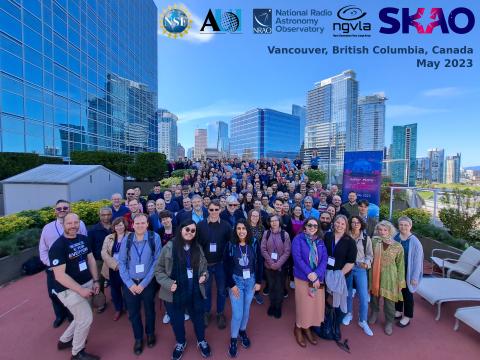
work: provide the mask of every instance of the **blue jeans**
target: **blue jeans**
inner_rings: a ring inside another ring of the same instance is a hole
[[[346,278],[348,290],[347,305],[348,312],[352,314],[353,292],[353,281],[355,281],[356,287],[356,292],[359,297],[360,308],[359,306],[359,321],[367,321],[369,297],[368,292],[368,284],[367,271],[355,265],[353,269],[351,274]]]
[[[210,314],[212,305],[212,298],[211,291],[213,278],[215,278],[217,294],[217,309],[216,307],[217,314],[223,313],[224,311],[226,299],[225,276],[223,265],[223,262],[220,262],[214,265],[208,266],[208,270],[209,276],[207,281],[205,284],[206,297],[205,302],[205,312]]]
[[[233,279],[239,290],[239,298],[236,298],[233,294],[231,288],[229,291],[229,296],[231,303],[232,310],[231,329],[231,338],[237,338],[238,336],[239,330],[245,331],[248,323],[250,307],[254,295],[255,277],[253,274],[249,279],[243,279],[243,277],[237,275],[233,275]]]

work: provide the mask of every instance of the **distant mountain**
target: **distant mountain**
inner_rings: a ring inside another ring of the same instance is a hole
[[[480,166],[472,166],[470,167],[466,167],[463,169],[468,170],[480,171]]]

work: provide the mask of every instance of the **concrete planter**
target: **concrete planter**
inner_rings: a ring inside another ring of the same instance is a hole
[[[29,259],[34,256],[38,256],[39,253],[38,246],[26,249],[15,255],[5,256],[7,257],[0,258],[0,286],[8,282],[16,279],[22,276],[22,267],[23,263]]]

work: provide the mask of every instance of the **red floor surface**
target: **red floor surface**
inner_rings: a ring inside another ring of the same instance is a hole
[[[292,290],[289,297],[284,304],[284,316],[279,320],[269,318],[266,313],[267,305],[252,304],[251,321],[248,326],[248,333],[252,341],[252,347],[246,350],[239,347],[238,359],[353,359],[410,359],[414,360],[445,359],[480,359],[480,335],[465,325],[461,325],[459,332],[453,331],[454,321],[453,313],[457,307],[473,305],[470,303],[457,303],[444,306],[441,321],[434,321],[434,307],[420,298],[416,296],[415,317],[410,326],[403,329],[394,326],[394,334],[390,337],[384,335],[382,325],[383,316],[378,324],[373,326],[374,336],[370,338],[365,335],[355,322],[342,329],[345,338],[349,339],[351,354],[345,353],[332,342],[322,340],[315,346],[309,345],[304,350],[296,344],[293,336],[294,316],[294,301]],[[31,277],[25,278],[0,289],[0,348],[2,360],[40,359],[70,359],[69,351],[58,352],[55,345],[66,324],[58,329],[52,329],[53,312],[47,295],[45,274],[41,273]],[[105,360],[111,359],[120,360],[137,358],[132,352],[133,342],[131,328],[127,317],[123,316],[117,323],[112,321],[113,310],[110,303],[107,312],[94,316],[93,326],[90,331],[87,350],[100,356]],[[170,326],[162,324],[163,311],[158,304],[157,319],[157,332],[158,344],[152,349],[145,349],[140,359],[169,359],[174,345],[174,337]],[[229,328],[222,331],[211,325],[206,332],[206,336],[212,348],[213,354],[212,359],[226,359],[229,340]],[[188,345],[183,359],[201,359],[195,345],[195,340],[192,326],[189,321],[186,328]]]

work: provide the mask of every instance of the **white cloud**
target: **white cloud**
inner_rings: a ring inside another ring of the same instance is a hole
[[[407,117],[411,117],[427,115],[441,113],[445,113],[449,111],[447,109],[439,108],[432,108],[422,107],[410,105],[388,105],[386,110],[387,112],[387,116],[390,118]]]
[[[428,97],[450,97],[462,95],[464,92],[464,90],[460,88],[456,87],[443,87],[439,88],[434,88],[426,90],[422,92],[422,95]]]

